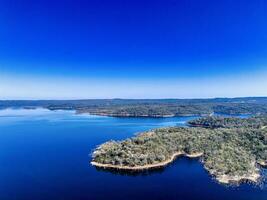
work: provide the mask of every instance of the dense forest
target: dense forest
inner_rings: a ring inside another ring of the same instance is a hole
[[[190,115],[209,115],[214,113],[231,115],[242,114],[263,114],[267,113],[267,98],[263,97],[252,97],[248,98],[226,98],[204,99],[135,99],[102,99],[80,100],[67,100],[19,101],[0,101],[0,109],[11,107],[33,108],[40,107],[47,108],[51,110],[65,109],[66,110],[76,110],[77,113],[86,113],[100,115],[123,117],[166,117]]]
[[[259,129],[257,128],[263,127],[267,125],[267,116],[265,115],[261,115],[259,116],[258,116],[247,118],[230,117],[212,116],[204,117],[193,120],[188,122],[189,125],[195,127],[215,128],[236,128],[240,127],[247,128],[254,128]]]
[[[267,130],[265,126],[267,119],[264,117],[257,118],[242,119],[234,118],[205,118],[197,120],[198,125],[204,125],[205,128],[201,127],[193,127],[189,128],[173,127],[156,129],[138,135],[138,136],[122,141],[110,141],[99,146],[93,153],[93,163],[99,163],[108,168],[108,166],[127,166],[134,169],[137,166],[146,166],[163,162],[170,159],[175,153],[180,152],[184,154],[192,155],[202,153],[201,160],[205,168],[220,181],[227,183],[235,180],[238,181],[244,179],[249,181],[251,176],[258,177],[259,173],[258,164],[266,165],[267,157]],[[261,121],[254,126],[252,123],[257,120]],[[208,126],[205,124],[213,124]],[[213,123],[217,121],[219,123]]]

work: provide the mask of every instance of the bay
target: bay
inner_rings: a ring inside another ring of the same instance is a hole
[[[109,140],[122,140],[135,135],[136,133],[155,128],[169,126],[185,126],[187,121],[196,117],[150,118],[120,118],[86,115],[77,115],[72,111],[51,111],[42,108],[33,110],[17,109],[0,110],[0,199],[7,200],[61,200],[79,199],[83,200],[90,199],[94,200],[101,199],[140,199],[168,199],[193,200],[198,199],[225,200],[229,199],[242,200],[267,200],[267,189],[265,179],[260,185],[244,184],[238,186],[225,186],[218,183],[207,173],[198,159],[179,158],[173,163],[161,170],[136,174],[125,174],[100,170],[90,165],[92,151],[98,145]],[[266,170],[262,170],[262,174],[266,174]]]

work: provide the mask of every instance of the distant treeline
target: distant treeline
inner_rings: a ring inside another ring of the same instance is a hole
[[[187,115],[208,115],[215,113],[231,115],[240,114],[263,114],[267,113],[267,97],[249,97],[247,98],[226,98],[204,99],[131,99],[103,99],[81,100],[49,100],[27,101],[20,101],[16,100],[12,101],[0,101],[0,108],[16,107],[31,108],[40,107],[47,108],[51,110],[56,110],[60,109],[69,110],[75,110],[79,113],[88,113],[92,114],[123,117],[124,116],[136,117],[140,116],[145,117],[165,117]]]
[[[189,125],[196,127],[215,128],[236,128],[240,127],[247,128],[253,128],[258,129],[267,125],[267,119],[266,115],[264,116],[258,116],[249,118],[241,119],[243,118],[224,117],[216,116],[212,116],[196,119],[188,122]]]

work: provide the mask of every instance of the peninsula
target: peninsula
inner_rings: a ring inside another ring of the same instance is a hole
[[[175,127],[161,128],[142,133],[134,137],[121,141],[109,141],[97,147],[93,153],[93,158],[91,164],[97,167],[120,170],[139,171],[163,167],[174,161],[176,157],[180,156],[195,157],[199,157],[206,170],[221,183],[229,184],[230,183],[237,183],[245,181],[257,182],[260,178],[260,166],[266,166],[267,156],[267,131],[265,127],[267,123],[267,116],[259,116],[246,119],[235,118],[209,117],[201,118],[188,123],[199,127],[191,127],[187,128],[179,127]]]

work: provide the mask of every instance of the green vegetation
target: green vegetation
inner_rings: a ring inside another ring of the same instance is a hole
[[[75,110],[79,113],[86,113],[100,115],[123,117],[165,117],[189,115],[208,115],[212,113],[228,114],[267,114],[267,98],[252,97],[250,98],[227,98],[205,99],[140,99],[136,100],[128,99],[103,99],[81,100],[58,100],[36,101],[0,101],[0,108],[15,107],[33,108],[34,107],[43,107],[52,110],[64,109],[65,110]]]
[[[201,159],[205,168],[221,182],[227,183],[232,181],[249,180],[256,181],[259,175],[257,163],[265,164],[267,160],[267,133],[266,128],[260,127],[261,122],[254,126],[252,122],[264,121],[265,117],[258,117],[249,119],[227,118],[205,118],[197,120],[198,125],[203,125],[208,128],[197,127],[195,128],[188,128],[176,127],[162,128],[143,133],[135,137],[122,141],[111,141],[103,144],[96,149],[93,154],[93,164],[97,166],[117,168],[126,167],[129,169],[144,166],[140,169],[145,169],[151,165],[163,163],[171,159],[173,155],[179,152],[186,155],[191,155],[203,153]],[[206,126],[205,119],[208,123],[213,125]],[[225,128],[213,128],[216,127],[221,127],[220,123]],[[244,121],[249,122],[244,126]]]
[[[187,123],[191,126],[196,127],[201,126],[199,127],[212,128],[236,128],[240,127],[253,128],[257,129],[263,127],[267,125],[267,117],[265,116],[260,116],[248,118],[243,118],[245,119],[234,117],[228,117],[214,116],[210,116],[208,117],[201,118],[194,120],[190,121]]]

